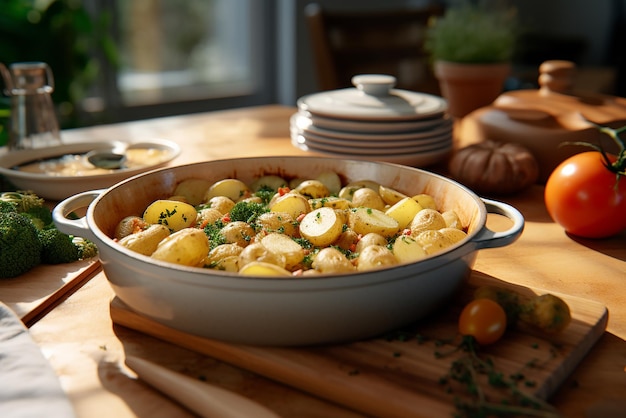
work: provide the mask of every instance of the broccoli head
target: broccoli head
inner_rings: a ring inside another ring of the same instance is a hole
[[[42,245],[41,262],[47,264],[58,264],[74,262],[80,259],[80,254],[79,247],[74,244],[71,236],[53,228],[51,229],[40,230],[38,234]]]
[[[11,206],[17,212],[29,217],[35,226],[39,229],[43,229],[49,227],[53,223],[51,210],[45,206],[45,201],[32,192],[28,191],[19,191],[15,192],[4,192],[0,194],[0,212],[12,211]]]
[[[0,278],[9,278],[18,276],[30,270],[41,263],[41,252],[42,246],[38,236],[38,231],[29,218],[19,213],[14,212],[0,213]]]
[[[72,242],[78,247],[79,251],[79,256],[80,260],[92,258],[98,255],[98,251],[97,247],[95,243],[89,240],[82,237],[73,237]]]

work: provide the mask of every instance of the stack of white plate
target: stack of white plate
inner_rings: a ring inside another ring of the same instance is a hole
[[[394,89],[395,77],[383,75],[359,75],[352,79],[356,87],[317,93],[302,97],[298,101],[298,112],[291,117],[290,124],[292,144],[301,149],[349,158],[383,161],[419,167],[435,164],[448,156],[452,149],[452,120],[447,114],[447,102],[441,97],[423,93]]]

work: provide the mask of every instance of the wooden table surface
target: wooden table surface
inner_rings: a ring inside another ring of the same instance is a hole
[[[31,333],[57,373],[79,417],[166,417],[192,416],[175,403],[142,383],[123,365],[125,353],[142,357],[183,373],[198,376],[260,402],[284,417],[358,417],[362,415],[213,359],[113,324],[109,314],[109,305],[113,294],[101,272],[31,327]],[[479,251],[475,270],[520,285],[535,287],[601,302],[609,309],[609,320],[606,332],[593,349],[550,401],[567,417],[626,417],[626,233],[610,239],[594,241],[571,238],[550,219],[544,207],[542,186],[534,186],[519,195],[504,199],[522,212],[527,223],[521,238],[510,246]],[[296,109],[273,105],[100,126],[63,132],[67,140],[138,140],[158,137],[175,140],[184,150],[174,164],[235,157],[271,155],[307,155],[291,145],[289,139],[289,118]]]

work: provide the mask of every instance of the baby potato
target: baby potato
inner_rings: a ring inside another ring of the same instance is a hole
[[[189,178],[191,179],[186,179],[180,182],[176,187],[173,194],[177,196],[184,196],[186,202],[194,206],[196,206],[203,202],[205,194],[211,185],[212,183],[208,180],[197,178]]]
[[[437,206],[435,201],[433,197],[431,195],[425,194],[419,194],[412,197],[415,201],[416,201],[424,208],[430,209],[437,210]]]
[[[156,250],[152,253],[151,257],[155,259],[172,263],[188,266],[201,266],[208,255],[209,249],[209,242],[207,237],[202,230],[194,228],[186,228],[173,233],[159,243]]]
[[[338,247],[344,250],[354,250],[355,246],[358,248],[359,236],[356,232],[348,228],[341,233],[337,239],[333,244],[333,245]]]
[[[396,234],[399,230],[399,224],[395,219],[378,210],[364,207],[351,209],[348,214],[348,226],[360,235],[365,235],[371,232],[377,233],[387,238]]]
[[[343,223],[337,215],[335,210],[327,207],[323,207],[308,213],[302,220],[300,224],[300,232],[302,236],[311,242],[314,246],[321,247],[327,246],[335,242],[341,233],[343,228]]]
[[[309,198],[320,198],[329,197],[330,193],[327,187],[323,183],[318,180],[305,180],[296,187],[295,191]]]
[[[409,263],[417,261],[427,256],[428,255],[420,243],[417,242],[413,237],[402,235],[395,240],[391,250],[400,263]]]
[[[243,249],[243,250],[239,255],[238,265],[240,269],[252,262],[261,262],[273,264],[282,267],[280,268],[285,268],[286,264],[285,257],[281,254],[276,253],[272,251],[267,247],[260,243],[252,243]]]
[[[322,182],[326,187],[331,195],[337,195],[341,189],[341,180],[339,176],[336,172],[324,172],[317,176],[316,180]]]
[[[450,227],[446,227],[439,230],[439,232],[449,239],[454,243],[458,242],[466,238],[467,234],[463,231],[459,229]]]
[[[253,181],[251,185],[251,189],[256,192],[262,189],[266,189],[277,190],[282,187],[288,186],[288,182],[283,178],[279,176],[275,175],[264,175]]]
[[[229,179],[231,178],[218,181],[211,185],[204,196],[204,201],[209,201],[212,197],[219,196],[226,196],[234,202],[238,201],[241,198],[250,196],[251,192],[247,185],[240,180],[236,179]]]
[[[288,236],[280,233],[271,233],[261,238],[261,244],[273,253],[283,257],[284,261],[284,267],[288,270],[292,270],[303,261],[305,255],[304,248]]]
[[[210,268],[217,270],[229,272],[233,272],[235,273],[239,271],[239,264],[238,266],[239,256],[227,256],[207,265]]]
[[[402,193],[398,191],[388,187],[381,185],[380,184],[378,192],[383,200],[387,205],[393,205],[399,202],[399,201],[408,197]]]
[[[210,208],[218,210],[222,215],[229,213],[235,205],[235,202],[231,199],[225,196],[215,196],[205,201]]]
[[[357,190],[364,188],[369,188],[374,191],[378,192],[380,184],[369,180],[361,180],[359,181],[352,182],[345,186],[341,188],[338,194],[338,197],[351,201],[354,194]]]
[[[190,204],[178,201],[166,200],[157,200],[149,205],[146,209],[143,215],[143,219],[150,224],[161,224],[166,226],[173,231],[179,231],[194,225],[197,217],[197,210]]]
[[[366,247],[374,245],[382,246],[386,246],[387,242],[386,238],[381,235],[377,233],[368,233],[361,238],[357,243],[356,248],[356,252],[362,252]]]
[[[261,227],[261,229],[267,232],[279,232],[289,236],[295,236],[297,229],[294,218],[289,213],[283,212],[267,212],[260,214],[256,220],[256,224]]]
[[[438,230],[424,230],[415,237],[416,241],[420,244],[427,254],[433,254],[438,252],[450,246],[454,243],[449,237],[443,234]]]
[[[139,232],[145,229],[149,225],[142,217],[136,216],[127,216],[120,221],[116,227],[114,233],[114,238],[120,239],[131,234]]]
[[[170,230],[166,226],[159,224],[153,224],[144,230],[124,237],[118,241],[119,244],[131,250],[147,256],[150,256],[156,249],[161,241],[170,235]]]
[[[223,217],[223,214],[218,210],[214,208],[204,208],[199,210],[197,215],[196,222],[197,225],[205,225],[212,224]]]
[[[270,204],[270,211],[275,212],[285,212],[292,216],[295,220],[301,214],[310,212],[310,206],[306,197],[298,193],[286,193],[286,194],[276,199],[275,202]]]
[[[209,251],[207,258],[205,263],[209,266],[213,267],[212,266],[220,263],[224,259],[230,257],[237,257],[240,255],[244,248],[236,244],[232,243],[228,243],[219,245]]]
[[[455,228],[461,230],[463,229],[463,225],[457,213],[453,210],[449,210],[441,213],[446,223],[446,226],[451,228]]]
[[[320,273],[343,273],[354,272],[356,269],[344,254],[335,248],[331,247],[327,247],[322,249],[321,249],[312,262],[312,267]]]
[[[419,235],[422,231],[429,230],[438,230],[446,227],[446,223],[444,218],[438,211],[429,208],[425,208],[417,213],[413,219],[410,225],[411,235],[415,236]]]
[[[252,276],[270,276],[278,278],[288,278],[292,277],[292,273],[285,269],[281,267],[274,264],[264,262],[256,261],[257,262],[252,262],[240,268],[239,272],[241,275]]]
[[[357,190],[353,193],[352,200],[352,207],[365,207],[380,210],[384,210],[385,204],[378,192],[366,187]]]
[[[398,222],[400,230],[406,228],[412,221],[417,213],[423,209],[421,205],[411,198],[406,197],[398,201],[385,211],[385,213],[395,219]]]
[[[357,262],[357,268],[359,271],[363,271],[384,268],[398,264],[398,261],[392,252],[384,246],[376,245],[371,245],[364,248],[362,252],[360,252]]]
[[[226,243],[234,243],[242,247],[248,246],[255,235],[255,231],[250,225],[245,222],[241,221],[234,221],[225,225],[220,231],[220,233],[224,239]]]

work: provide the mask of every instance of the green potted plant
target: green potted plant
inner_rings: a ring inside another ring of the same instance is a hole
[[[510,72],[510,64],[514,50],[517,28],[516,22],[517,16],[514,8],[500,4],[496,7],[485,2],[473,3],[465,1],[448,8],[443,16],[432,20],[426,33],[425,48],[431,54],[435,74],[438,79],[443,96],[448,100],[450,115],[460,118],[478,108],[490,104],[502,91],[504,82]]]

